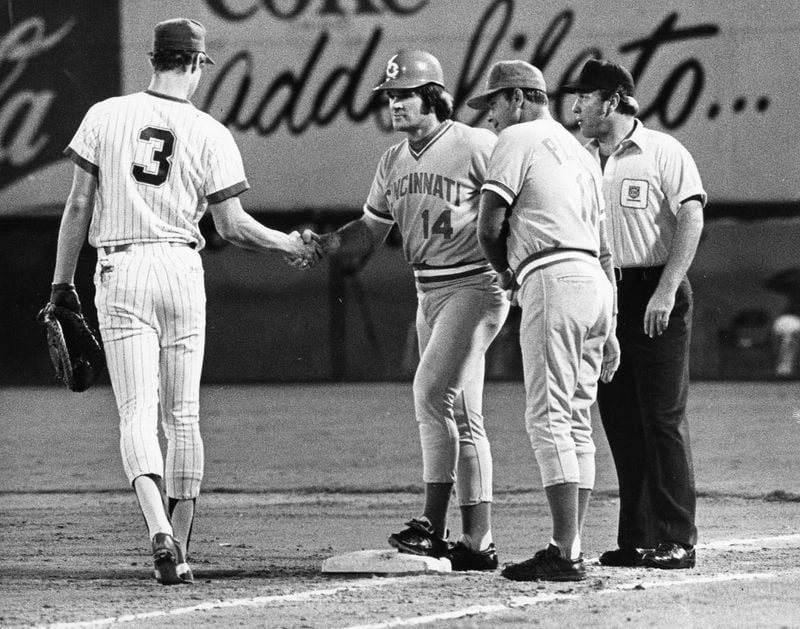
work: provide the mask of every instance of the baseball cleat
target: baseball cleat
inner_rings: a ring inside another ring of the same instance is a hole
[[[507,564],[503,569],[501,573],[503,577],[516,581],[535,581],[539,580],[554,581],[579,581],[585,579],[585,569],[582,557],[574,561],[562,558],[558,548],[549,543],[547,548],[537,552],[534,557],[519,563]]]
[[[449,547],[446,557],[450,560],[453,571],[468,571],[483,570],[487,571],[494,570],[498,567],[498,557],[494,543],[490,544],[485,550],[477,551],[470,548],[460,541],[459,541]]]
[[[405,523],[408,528],[398,533],[390,535],[388,539],[389,544],[403,553],[439,558],[447,556],[448,550],[448,542],[436,534],[429,520],[424,516],[418,519],[413,519]]]
[[[160,583],[167,585],[193,583],[194,579],[190,568],[185,561],[180,544],[170,535],[166,533],[157,533],[152,539],[153,558],[156,578]]]
[[[599,563],[604,566],[615,567],[640,567],[644,566],[644,559],[647,553],[653,552],[653,549],[645,549],[629,547],[622,547],[617,549],[604,552],[599,556]]]
[[[664,569],[689,569],[695,567],[696,559],[696,553],[694,547],[676,543],[660,543],[655,550],[651,551],[645,555],[643,563],[646,567]]]

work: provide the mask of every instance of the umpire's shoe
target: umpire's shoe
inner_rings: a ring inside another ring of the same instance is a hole
[[[641,567],[645,565],[644,560],[646,555],[653,552],[653,549],[646,549],[631,547],[621,547],[614,550],[607,551],[601,554],[599,558],[599,563],[604,566],[615,567]]]
[[[405,523],[408,528],[398,533],[390,535],[388,539],[389,544],[403,553],[439,558],[447,556],[448,550],[448,541],[438,536],[427,517],[423,516],[419,519],[415,518]]]
[[[462,542],[458,541],[450,547],[446,556],[450,560],[453,571],[474,571],[479,570],[486,571],[495,570],[498,566],[498,557],[494,543],[490,544],[487,549],[479,551],[474,550],[470,548]]]
[[[172,535],[165,533],[157,533],[152,540],[153,557],[156,579],[164,585],[183,584],[193,583],[194,579],[191,570],[186,562],[179,542],[174,539]]]
[[[664,569],[689,569],[695,567],[696,559],[696,553],[693,546],[676,543],[660,543],[655,550],[648,553],[643,560],[645,567]]]
[[[535,581],[539,580],[556,581],[579,581],[585,578],[585,569],[582,557],[575,561],[562,558],[560,550],[550,543],[546,549],[538,551],[534,557],[519,563],[509,564],[504,567],[501,574],[505,578],[516,581]]]

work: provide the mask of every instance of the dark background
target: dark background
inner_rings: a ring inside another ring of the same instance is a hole
[[[208,328],[204,382],[296,382],[408,380],[412,376],[417,358],[413,325],[416,302],[413,275],[404,260],[396,230],[367,264],[342,266],[325,261],[306,273],[287,266],[279,255],[264,255],[239,249],[219,239],[208,216],[201,222],[209,244],[203,252],[208,301]],[[736,219],[722,207],[708,207],[705,234],[690,274],[696,296],[691,371],[693,380],[772,379],[776,348],[771,333],[772,320],[785,308],[786,298],[764,288],[764,280],[796,259],[796,243],[800,237],[800,220],[772,217],[757,221]],[[59,218],[55,207],[47,216],[0,218],[0,384],[35,385],[54,383],[43,327],[36,322],[36,313],[47,302],[54,264]],[[518,346],[518,311],[513,308],[507,324],[487,354],[487,379],[494,380],[521,379],[521,365]],[[285,231],[310,227],[321,232],[329,231],[358,216],[360,211],[340,210],[253,214],[261,223]],[[86,245],[79,260],[76,284],[88,321],[96,325],[92,276],[96,259],[94,250]]]

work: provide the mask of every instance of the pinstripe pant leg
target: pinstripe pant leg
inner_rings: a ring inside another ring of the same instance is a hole
[[[123,467],[129,482],[142,475],[155,475],[163,478],[163,460],[158,438],[158,375],[159,353],[157,330],[152,325],[152,303],[148,288],[149,267],[145,261],[129,252],[123,252],[99,259],[95,276],[96,288],[95,298],[101,335],[103,340],[109,374],[119,413],[120,445]]]
[[[165,480],[167,496],[184,500],[199,496],[204,467],[204,446],[200,431],[199,412],[199,396],[205,340],[205,293],[203,271],[199,254],[191,249],[179,246],[168,251],[158,259],[163,268],[157,275],[158,290],[163,297],[159,302],[159,315],[161,334],[160,384],[161,392],[161,409],[164,431],[167,441]]]

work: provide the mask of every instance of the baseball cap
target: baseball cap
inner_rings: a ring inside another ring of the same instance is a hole
[[[155,27],[154,36],[153,50],[169,50],[185,52],[198,52],[204,54],[208,63],[214,64],[213,60],[207,54],[205,48],[205,27],[196,20],[184,18],[175,18],[158,23]]]
[[[570,93],[581,92],[591,92],[599,89],[613,91],[620,91],[622,96],[633,96],[635,89],[633,78],[629,71],[618,63],[596,59],[588,59],[581,70],[577,80],[562,87],[562,91]]]
[[[497,61],[490,70],[486,83],[485,91],[467,101],[467,105],[472,108],[481,110],[489,108],[488,99],[495,93],[506,88],[536,89],[547,92],[545,81],[541,71],[529,63],[519,60]]]

